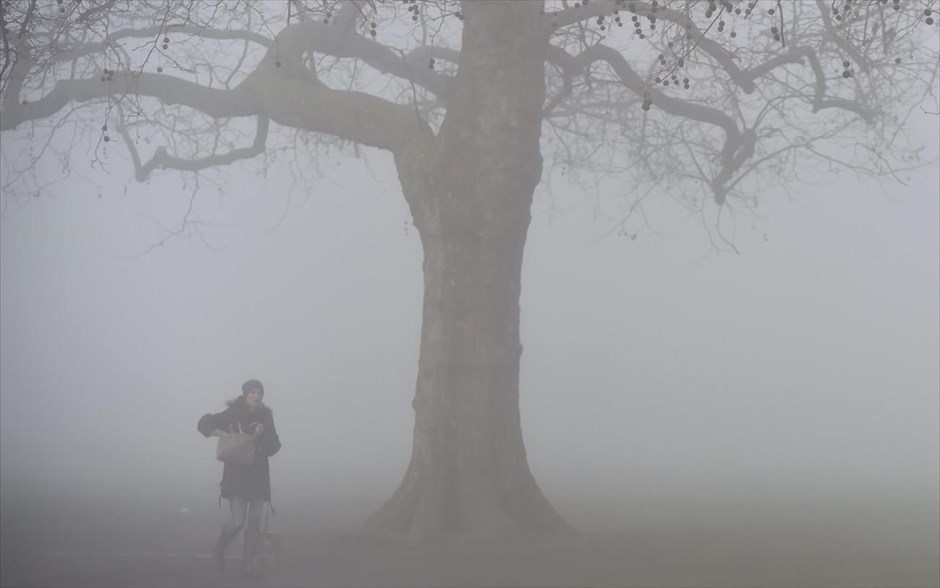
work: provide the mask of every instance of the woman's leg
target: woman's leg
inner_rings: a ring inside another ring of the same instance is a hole
[[[227,547],[238,534],[246,522],[246,513],[248,506],[248,502],[241,498],[234,497],[229,499],[230,517],[228,521],[224,524],[216,545],[214,553],[214,559],[216,566],[220,571],[224,571],[224,553]]]
[[[249,503],[246,499],[239,497],[234,497],[229,499],[230,513],[230,518],[223,527],[223,531],[236,534],[245,526],[247,511]]]
[[[247,522],[243,542],[243,562],[246,574],[255,575],[257,572],[254,565],[253,558],[257,543],[264,502],[264,498],[252,498],[247,505]]]
[[[247,521],[246,532],[255,533],[260,532],[260,527],[265,500],[262,498],[253,498],[248,502],[247,511]]]

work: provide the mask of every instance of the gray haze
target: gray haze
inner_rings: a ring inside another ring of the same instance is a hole
[[[793,513],[800,524],[810,524],[818,512],[869,512],[868,525],[935,551],[940,484],[938,423],[940,291],[938,170],[935,164],[912,176],[908,184],[862,182],[849,175],[832,184],[767,193],[759,217],[738,213],[734,241],[741,254],[715,252],[702,225],[665,197],[653,204],[636,240],[610,233],[622,212],[615,194],[630,187],[610,183],[598,210],[594,195],[558,182],[536,197],[523,274],[521,403],[523,432],[533,473],[557,509],[582,531],[624,531],[659,516],[695,524],[717,509],[762,523],[773,512]],[[26,204],[7,199],[0,235],[0,345],[0,457],[4,518],[38,496],[51,501],[107,503],[118,513],[144,509],[173,519],[204,516],[207,546],[224,514],[215,512],[221,465],[195,426],[200,414],[220,411],[247,377],[262,379],[285,448],[271,460],[274,503],[288,517],[312,516],[322,528],[351,529],[393,493],[409,459],[422,297],[420,245],[388,156],[372,152],[369,164],[338,156],[307,198],[276,164],[265,179],[240,167],[227,168],[221,188],[203,184],[195,205],[198,233],[188,232],[152,249],[184,216],[193,186],[177,173],[136,184],[116,153],[110,175],[90,169]],[[930,131],[928,157],[937,157],[937,138]],[[4,150],[18,147],[6,136]]]

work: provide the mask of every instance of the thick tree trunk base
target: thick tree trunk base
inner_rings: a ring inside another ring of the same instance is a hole
[[[443,541],[460,543],[524,540],[529,541],[537,537],[574,535],[575,531],[555,510],[545,497],[527,468],[519,473],[526,481],[522,484],[503,484],[502,498],[494,497],[487,501],[474,500],[469,502],[481,505],[470,512],[444,512],[421,502],[420,477],[414,456],[405,477],[396,493],[376,512],[367,519],[362,530],[365,536],[383,541],[416,545]]]

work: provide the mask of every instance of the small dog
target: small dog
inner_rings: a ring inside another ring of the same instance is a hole
[[[269,533],[258,533],[257,540],[252,557],[251,566],[257,575],[265,575],[270,572],[275,568],[276,560],[276,555],[280,550],[280,536]]]

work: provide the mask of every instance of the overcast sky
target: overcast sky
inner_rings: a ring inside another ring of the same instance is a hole
[[[149,251],[186,212],[191,189],[177,173],[156,177],[147,186],[130,180],[132,169],[114,154],[110,175],[78,165],[72,180],[25,204],[7,200],[0,230],[0,460],[3,486],[33,487],[51,493],[158,496],[172,506],[214,505],[221,468],[212,445],[194,429],[200,414],[220,411],[247,377],[263,380],[285,449],[271,461],[275,495],[296,509],[305,501],[359,498],[375,507],[397,487],[410,455],[422,292],[420,244],[387,155],[373,154],[369,168],[353,159],[333,158],[309,195],[291,185],[276,165],[265,179],[250,169],[231,167],[220,189],[204,182],[194,208],[202,238],[176,237]],[[715,251],[701,225],[664,197],[650,208],[649,223],[635,240],[610,233],[618,213],[615,181],[603,199],[603,215],[574,186],[554,185],[553,200],[539,192],[526,247],[522,301],[521,415],[530,464],[545,493],[562,509],[583,501],[695,491],[730,496],[850,494],[876,500],[934,497],[940,488],[938,422],[940,378],[940,173],[933,163],[903,185],[843,177],[829,185],[765,194],[759,216],[736,215],[738,254]],[[928,158],[937,157],[937,118],[923,114]],[[3,150],[22,147],[5,136]]]

